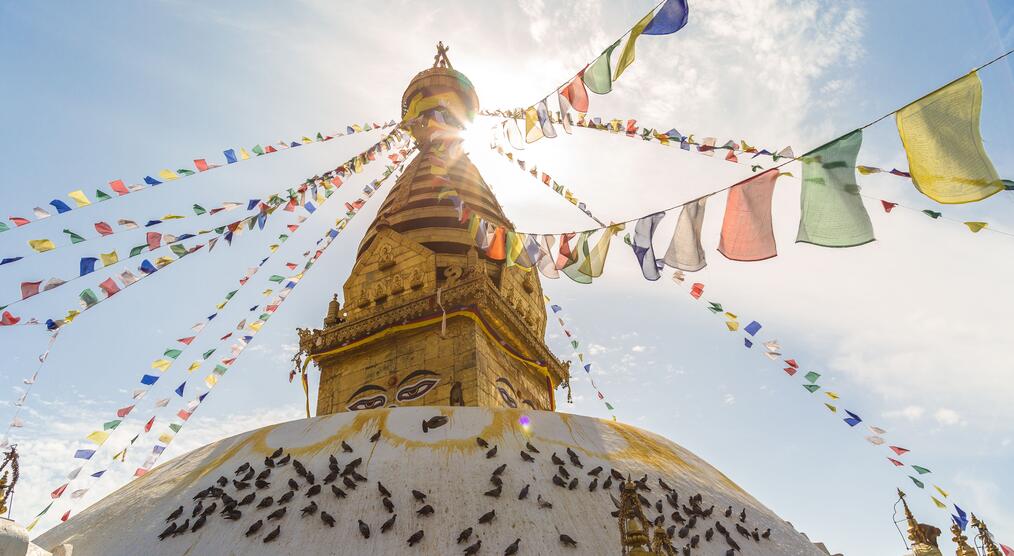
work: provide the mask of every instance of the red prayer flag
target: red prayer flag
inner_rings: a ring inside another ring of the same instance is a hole
[[[132,411],[135,406],[131,405],[126,407],[118,409],[116,412],[117,417],[124,418]]]
[[[732,149],[729,149],[725,158],[726,161],[728,161],[736,163],[738,162],[738,158],[735,153]]]
[[[235,356],[234,358],[226,359],[221,361],[222,364],[226,366],[228,366],[232,364],[236,359]]]
[[[896,466],[901,467],[905,465],[901,462],[895,459],[888,457],[887,459]]]
[[[144,432],[146,433],[150,431],[154,423],[155,419],[154,415],[146,424],[144,428]]]
[[[63,484],[63,485],[59,487],[51,493],[51,498],[56,499],[60,498],[68,486],[68,484]]]
[[[693,298],[698,299],[702,296],[704,289],[704,285],[700,283],[694,283],[691,288],[691,292],[690,293]]]
[[[604,400],[604,397],[600,391],[596,391],[597,396],[600,400]]]
[[[734,186],[729,190],[718,251],[731,260],[746,261],[757,261],[771,258],[777,255],[775,239],[773,232],[771,206],[774,186],[779,174],[778,169],[772,169],[751,178]]]
[[[108,298],[120,291],[120,289],[116,282],[110,277],[105,280],[98,285],[106,294]]]
[[[17,324],[21,319],[12,315],[9,311],[4,311],[2,317],[0,320],[0,326],[8,326]]]
[[[201,172],[206,171],[210,168],[209,167],[205,159],[195,159],[194,162],[195,167]]]
[[[180,410],[177,415],[180,418],[185,421],[192,415],[188,412],[184,410]]]
[[[191,337],[182,338],[177,340],[179,342],[186,345],[190,345],[191,343],[195,338],[195,336],[191,336]]]
[[[798,363],[793,359],[788,359],[784,362],[794,368],[798,368]]]
[[[789,376],[793,376],[797,371],[797,369],[792,367],[787,367],[783,369]]]
[[[115,180],[108,183],[110,188],[120,196],[128,194],[130,192],[124,184],[122,180]]]
[[[576,111],[581,112],[587,112],[589,107],[588,95],[582,78],[584,71],[583,69],[574,79],[561,90],[559,94],[565,98]]]
[[[1000,544],[1000,547],[1004,554],[1004,556],[1014,556],[1014,549],[1002,544]]]
[[[910,451],[910,450],[903,448],[895,446],[889,446],[891,450],[895,452],[896,454],[900,456]]]
[[[71,510],[69,510],[60,518],[61,522],[65,522],[69,519],[71,512]]]
[[[26,299],[35,295],[39,293],[40,286],[42,282],[42,281],[35,282],[21,282],[21,289],[22,299]]]
[[[108,223],[104,222],[98,222],[94,224],[94,226],[97,232],[104,236],[110,235],[114,233],[111,227]]]
[[[336,188],[341,186],[343,182],[342,181],[339,176],[335,176],[335,177],[331,179],[331,184]]]
[[[289,262],[291,263],[286,263],[286,265],[285,266],[291,270],[295,270],[295,269],[298,265],[295,263],[293,263]]]
[[[162,235],[157,232],[147,232],[146,238],[147,244],[150,250],[155,250],[160,246],[161,240]]]
[[[886,200],[881,200],[882,205],[885,211],[885,212],[890,213],[897,205],[897,203],[885,201]]]
[[[137,468],[134,475],[136,477],[140,477],[147,473],[149,469],[141,468]]]
[[[273,146],[268,145],[270,146],[265,147],[265,152],[268,153],[272,153],[277,152],[277,148],[276,150]]]
[[[489,247],[486,252],[488,258],[499,261],[506,259],[505,246],[505,231],[502,226],[498,226],[495,231]]]
[[[278,308],[278,304],[271,304],[273,305],[269,305],[265,308],[266,312],[273,313]]]
[[[13,217],[9,217],[9,221],[10,220],[19,227],[28,224],[30,221],[27,219],[20,217]]]
[[[220,340],[225,340],[232,336],[232,332],[229,333],[220,338]]]
[[[286,226],[288,228],[290,232],[295,232],[299,227],[299,226],[294,224],[290,224]]]

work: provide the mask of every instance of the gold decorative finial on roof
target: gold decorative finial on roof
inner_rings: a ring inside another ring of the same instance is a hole
[[[897,491],[900,500],[903,504],[906,520],[908,527],[908,537],[912,542],[912,552],[917,556],[942,556],[936,540],[942,532],[937,528],[930,525],[918,523],[914,517],[905,499],[905,493],[899,489]]]
[[[978,553],[967,543],[968,537],[964,535],[959,526],[955,523],[953,523],[950,529],[953,535],[952,540],[957,545],[956,556],[978,556]]]
[[[985,550],[985,556],[1004,556],[994,541],[992,535],[989,531],[987,525],[976,517],[974,513],[971,516],[971,523],[978,531],[978,538],[982,543]]]
[[[447,52],[449,51],[449,46],[443,45],[442,41],[439,41],[436,47],[437,49],[437,53],[434,58],[434,68],[442,67],[445,68],[454,69],[447,56]]]
[[[652,556],[651,543],[649,536],[649,525],[641,510],[636,484],[628,478],[621,483],[621,495],[618,521],[621,537],[621,554],[629,556]]]
[[[16,450],[16,446],[11,446],[7,452],[3,454],[3,460],[0,464],[0,471],[4,472],[0,479],[0,514],[7,513],[8,509],[7,504],[12,498],[14,488],[19,478],[18,454]],[[13,475],[8,483],[9,472]]]

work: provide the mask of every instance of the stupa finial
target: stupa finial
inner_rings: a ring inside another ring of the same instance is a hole
[[[967,543],[968,537],[964,535],[957,523],[953,523],[950,529],[952,533],[952,540],[957,545],[956,556],[978,556],[978,553]]]
[[[441,67],[446,68],[453,69],[453,68],[446,53],[449,51],[449,46],[445,46],[440,40],[436,46],[437,50],[437,53],[434,58],[434,63],[433,68]]]
[[[985,556],[1003,556],[1000,550],[994,541],[992,535],[989,531],[987,525],[973,514],[971,516],[971,523],[978,531],[978,537],[982,544],[985,551]]]
[[[903,505],[908,528],[908,537],[912,542],[912,550],[914,555],[921,556],[942,556],[936,540],[941,534],[941,530],[930,525],[918,523],[914,517],[905,499],[905,493],[898,488],[898,496]]]

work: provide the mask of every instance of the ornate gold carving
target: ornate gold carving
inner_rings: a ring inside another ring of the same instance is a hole
[[[915,519],[905,499],[905,493],[898,488],[899,498],[903,504],[906,519],[908,526],[908,537],[912,542],[912,549],[914,556],[942,556],[936,540],[941,534],[940,529],[927,524],[919,524]]]
[[[985,550],[985,556],[1003,556],[1000,550],[993,539],[992,535],[989,531],[987,525],[979,519],[973,513],[971,516],[971,525],[976,528],[978,532],[977,538],[982,542],[983,547]]]
[[[649,534],[649,525],[641,510],[636,490],[636,484],[629,479],[621,483],[621,495],[618,519],[621,543],[621,554],[632,556],[652,556]]]
[[[437,49],[437,53],[434,57],[434,63],[433,68],[443,67],[445,68],[454,69],[453,68],[447,56],[447,52],[449,51],[449,46],[443,45],[442,41],[439,41],[436,47]]]
[[[444,287],[448,288],[454,286],[463,273],[463,269],[459,266],[450,266],[445,269],[443,273],[445,281]]]
[[[956,556],[978,556],[978,553],[967,543],[968,537],[964,535],[959,526],[955,523],[953,523],[950,529],[953,536],[952,537],[953,542],[957,545]]]

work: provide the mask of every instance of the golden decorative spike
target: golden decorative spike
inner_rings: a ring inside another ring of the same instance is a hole
[[[618,521],[621,537],[621,554],[628,556],[653,556],[648,530],[649,525],[641,510],[636,490],[636,484],[629,479],[621,484],[621,495]]]
[[[674,551],[669,541],[669,538],[665,528],[660,525],[656,525],[653,530],[652,547],[652,553],[656,556],[677,556]]]
[[[940,529],[929,525],[918,523],[914,517],[905,499],[905,493],[898,488],[899,498],[903,504],[906,519],[908,527],[908,537],[912,542],[912,552],[917,556],[942,556],[936,540],[941,534]]]
[[[971,524],[979,531],[977,536],[982,543],[985,550],[985,556],[1004,556],[993,540],[992,535],[989,531],[987,525],[976,517],[974,513],[971,516]]]
[[[449,46],[443,45],[442,41],[439,41],[437,45],[437,53],[434,58],[434,63],[433,68],[442,67],[452,69],[454,69],[447,56],[447,52],[449,51]]]
[[[953,542],[957,545],[956,556],[978,556],[978,553],[967,542],[968,538],[964,535],[959,526],[956,523],[951,525],[952,538]]]
[[[8,473],[5,471],[0,479],[0,514],[5,514],[8,510],[6,505],[7,501],[7,489]]]

